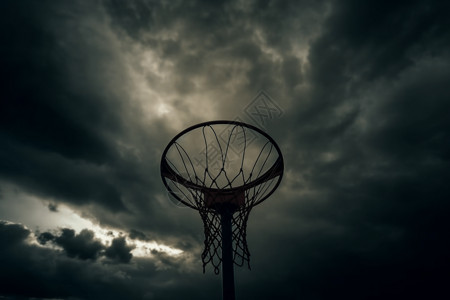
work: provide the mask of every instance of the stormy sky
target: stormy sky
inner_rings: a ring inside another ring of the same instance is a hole
[[[241,120],[264,129],[279,143],[286,164],[283,181],[272,197],[252,210],[247,228],[252,270],[235,268],[237,299],[444,299],[448,297],[449,260],[450,168],[450,7],[446,1],[244,1],[156,1],[144,0],[8,1],[0,1],[0,60],[1,64],[0,131],[0,299],[218,299],[221,295],[221,280],[210,267],[202,274],[203,228],[199,213],[176,204],[168,197],[160,177],[159,164],[165,145],[182,129],[200,122],[220,119]],[[254,113],[264,95],[273,110],[262,110],[264,117]]]

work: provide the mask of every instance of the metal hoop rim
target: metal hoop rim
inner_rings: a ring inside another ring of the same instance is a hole
[[[253,130],[257,132],[266,138],[275,148],[279,156],[277,160],[274,164],[280,164],[280,173],[279,178],[277,182],[270,192],[259,200],[254,203],[251,207],[255,206],[259,204],[265,200],[273,194],[280,184],[284,173],[284,161],[283,156],[281,150],[278,145],[273,138],[261,129],[257,127],[243,122],[228,120],[216,120],[214,121],[209,121],[196,124],[185,129],[173,137],[167,145],[163,152],[161,157],[160,170],[160,174],[163,182],[165,186],[169,193],[179,201],[187,206],[196,210],[200,210],[199,208],[183,200],[171,189],[166,180],[166,178],[163,174],[163,168],[167,165],[166,158],[167,153],[173,144],[182,136],[189,132],[202,127],[213,125],[232,125],[245,127],[249,129]],[[250,184],[249,182],[246,186],[245,184],[243,186],[232,188],[237,190],[240,189],[245,189],[245,187]],[[226,190],[232,190],[231,188]]]

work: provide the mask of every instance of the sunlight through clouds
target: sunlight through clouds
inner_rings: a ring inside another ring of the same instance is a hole
[[[0,202],[0,219],[13,223],[21,223],[32,230],[34,229],[40,232],[48,231],[55,232],[62,228],[74,229],[77,234],[85,229],[93,231],[96,239],[98,239],[106,246],[111,245],[112,239],[125,236],[126,243],[136,247],[130,252],[137,257],[151,257],[154,250],[165,253],[172,256],[177,256],[183,253],[183,251],[154,241],[145,241],[130,239],[126,233],[117,229],[111,228],[105,228],[88,219],[84,218],[65,204],[59,204],[53,211],[48,207],[52,207],[52,202],[39,198],[39,197],[21,192],[9,185],[3,184],[2,190],[4,201]],[[8,216],[2,215],[1,211],[6,212],[7,205],[9,212],[17,211],[16,215],[11,214]],[[29,239],[33,244],[37,244],[35,240]]]

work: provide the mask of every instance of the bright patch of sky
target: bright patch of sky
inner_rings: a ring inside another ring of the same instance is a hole
[[[101,240],[103,244],[110,245],[112,240],[117,237],[125,235],[119,229],[111,228],[104,228],[88,219],[82,217],[69,207],[60,204],[56,207],[57,211],[51,211],[48,204],[52,205],[52,201],[41,199],[38,197],[24,193],[13,186],[2,183],[0,197],[3,198],[0,202],[0,220],[23,224],[31,230],[40,232],[49,231],[53,232],[59,228],[70,228],[74,230],[78,233],[84,229],[92,230],[95,234],[96,238]],[[126,237],[126,243],[136,245],[131,253],[137,257],[146,257],[151,256],[152,250],[163,252],[173,256],[179,255],[184,251],[153,241],[147,241],[133,240]]]

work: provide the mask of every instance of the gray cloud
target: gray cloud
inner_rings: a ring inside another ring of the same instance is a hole
[[[148,240],[148,238],[145,234],[145,233],[139,231],[134,229],[131,229],[129,233],[129,237],[132,239],[145,240],[143,241]]]
[[[48,205],[48,209],[53,212],[58,212],[58,208],[57,204],[53,203],[49,203]]]
[[[130,252],[135,247],[127,245],[126,241],[124,237],[119,237],[112,240],[112,244],[107,248],[105,250],[105,256],[110,259],[115,260],[122,263],[127,263],[131,261],[132,255]]]
[[[52,241],[56,238],[55,237],[52,233],[48,232],[43,232],[38,235],[37,240],[41,245],[45,245],[48,243],[46,242]]]
[[[86,229],[82,230],[79,234],[75,234],[74,230],[63,228],[60,236],[58,236],[54,239],[55,243],[63,248],[69,257],[77,257],[81,259],[95,259],[99,256],[100,252],[103,248],[102,242],[95,240],[93,231],[88,230]]]
[[[153,297],[157,299],[175,299],[188,292],[196,297],[207,299],[200,290],[192,290],[192,283],[205,286],[210,293],[220,293],[220,285],[205,284],[215,277],[209,276],[204,276],[200,272],[190,272],[188,277],[179,264],[183,262],[165,257],[161,254],[155,259],[145,259],[133,258],[133,262],[126,264],[119,264],[103,263],[69,257],[54,249],[39,247],[29,243],[34,237],[30,231],[22,225],[0,221],[0,240],[3,244],[0,248],[0,259],[2,266],[0,292],[3,297],[32,299],[31,298],[91,299],[106,297],[110,299],[123,299],[129,297],[133,299],[144,299]],[[115,248],[116,254],[124,249],[124,245],[118,237]],[[89,235],[85,233],[76,236]],[[171,264],[167,267],[169,260]]]
[[[447,234],[449,159],[448,74],[450,58],[448,5],[442,1],[364,1],[307,1],[287,2],[259,1],[223,1],[161,2],[137,1],[118,1],[58,3],[2,3],[0,20],[3,94],[0,104],[0,183],[5,182],[56,205],[64,204],[101,224],[128,231],[131,238],[144,240],[147,236],[180,248],[193,255],[203,246],[202,226],[198,213],[175,206],[167,199],[159,178],[159,160],[163,147],[180,130],[199,121],[244,116],[242,111],[260,89],[266,90],[284,110],[283,117],[269,121],[266,129],[280,145],[285,156],[286,174],[278,191],[267,202],[251,211],[248,236],[253,270],[236,269],[237,296],[244,299],[300,298],[305,299],[356,299],[441,298],[448,294],[442,275],[449,268]],[[142,299],[176,299],[185,294],[201,299],[220,294],[220,279],[209,274],[202,277],[199,256],[194,271],[190,259],[176,259],[154,251],[155,262],[128,256],[130,248],[121,237],[106,250],[110,257],[127,264],[103,264],[99,261],[75,259],[24,243],[31,233],[22,226],[1,224],[2,257],[6,262],[1,296],[50,297],[90,299],[105,292],[113,298]],[[86,232],[68,237],[76,244],[60,244],[67,249],[95,245],[95,238]],[[41,234],[38,241],[44,244],[58,237]],[[98,257],[100,250],[92,250],[82,257]],[[41,267],[50,259],[56,262],[49,268]],[[27,281],[26,289],[20,289],[20,283]],[[84,285],[85,291],[70,288]],[[72,254],[81,257],[79,249]]]
[[[77,258],[83,260],[87,260],[89,259],[94,261],[103,256],[111,260],[109,262],[125,263],[129,263],[133,256],[130,252],[136,247],[133,245],[128,245],[124,237],[118,237],[114,238],[109,246],[104,244],[98,239],[95,236],[94,232],[85,228],[79,233],[77,235],[73,229],[66,228],[62,228],[58,236],[49,232],[44,232],[39,234],[36,239],[41,245],[45,245],[50,242],[62,248],[68,257],[73,258]]]

